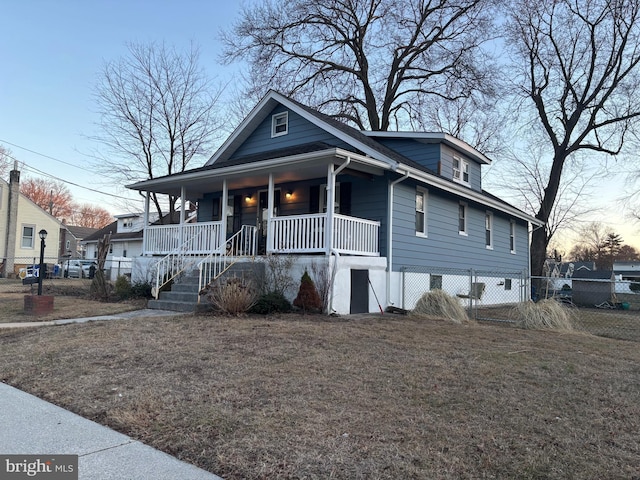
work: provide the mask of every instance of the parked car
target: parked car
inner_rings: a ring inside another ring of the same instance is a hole
[[[98,267],[97,263],[92,260],[72,259],[74,260],[70,260],[64,264],[64,276],[74,278],[93,278],[93,276]]]

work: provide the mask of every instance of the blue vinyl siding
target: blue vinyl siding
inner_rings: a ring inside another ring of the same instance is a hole
[[[272,138],[271,136],[272,120],[272,115],[287,111],[282,105],[275,108],[234,153],[231,158],[232,159],[263,152],[316,142],[324,142],[330,145],[345,148],[349,147],[346,143],[341,141],[329,133],[306,120],[292,111],[288,111],[288,134]]]
[[[411,139],[399,139],[375,138],[378,142],[399,153],[409,159],[431,170],[437,174],[439,168],[440,156],[440,144],[427,144]]]
[[[467,235],[460,235],[458,228],[458,209],[460,202],[454,197],[432,188],[428,189],[427,220],[428,238],[415,235],[415,187],[408,183],[396,186],[394,203],[393,270],[398,271],[405,266],[429,266],[467,269],[471,268],[489,270],[493,269],[521,271],[528,267],[527,246],[528,236],[526,223],[521,222],[516,225],[516,254],[512,254],[509,247],[509,226],[512,219],[494,211],[493,239],[494,243],[493,251],[485,247],[485,221],[486,207],[467,202]]]
[[[481,182],[481,165],[446,146],[442,146],[441,176],[451,180],[453,179],[453,160],[454,154],[460,158],[468,162],[469,166],[469,184],[470,188],[476,191],[481,191],[482,187]]]

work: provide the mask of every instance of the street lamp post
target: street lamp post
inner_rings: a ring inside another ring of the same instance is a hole
[[[44,272],[44,258],[45,240],[47,236],[47,231],[43,229],[39,231],[39,236],[41,240],[40,253],[40,261],[38,277],[38,296],[42,295],[42,287]]]

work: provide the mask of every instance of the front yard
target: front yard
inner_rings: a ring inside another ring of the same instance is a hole
[[[578,334],[527,331],[491,325],[458,326],[435,320],[418,320],[386,314],[336,318],[297,315],[234,318],[191,316],[151,320],[117,321],[23,330],[0,330],[0,380],[37,395],[228,479],[324,478],[349,479],[439,479],[482,478],[555,479],[640,479],[640,352],[638,344]]]

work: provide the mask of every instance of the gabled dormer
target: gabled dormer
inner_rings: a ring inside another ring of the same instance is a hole
[[[450,135],[442,133],[416,132],[361,132],[364,134],[436,174],[446,179],[476,191],[482,191],[481,178],[481,166],[490,164],[491,160],[466,143]]]

